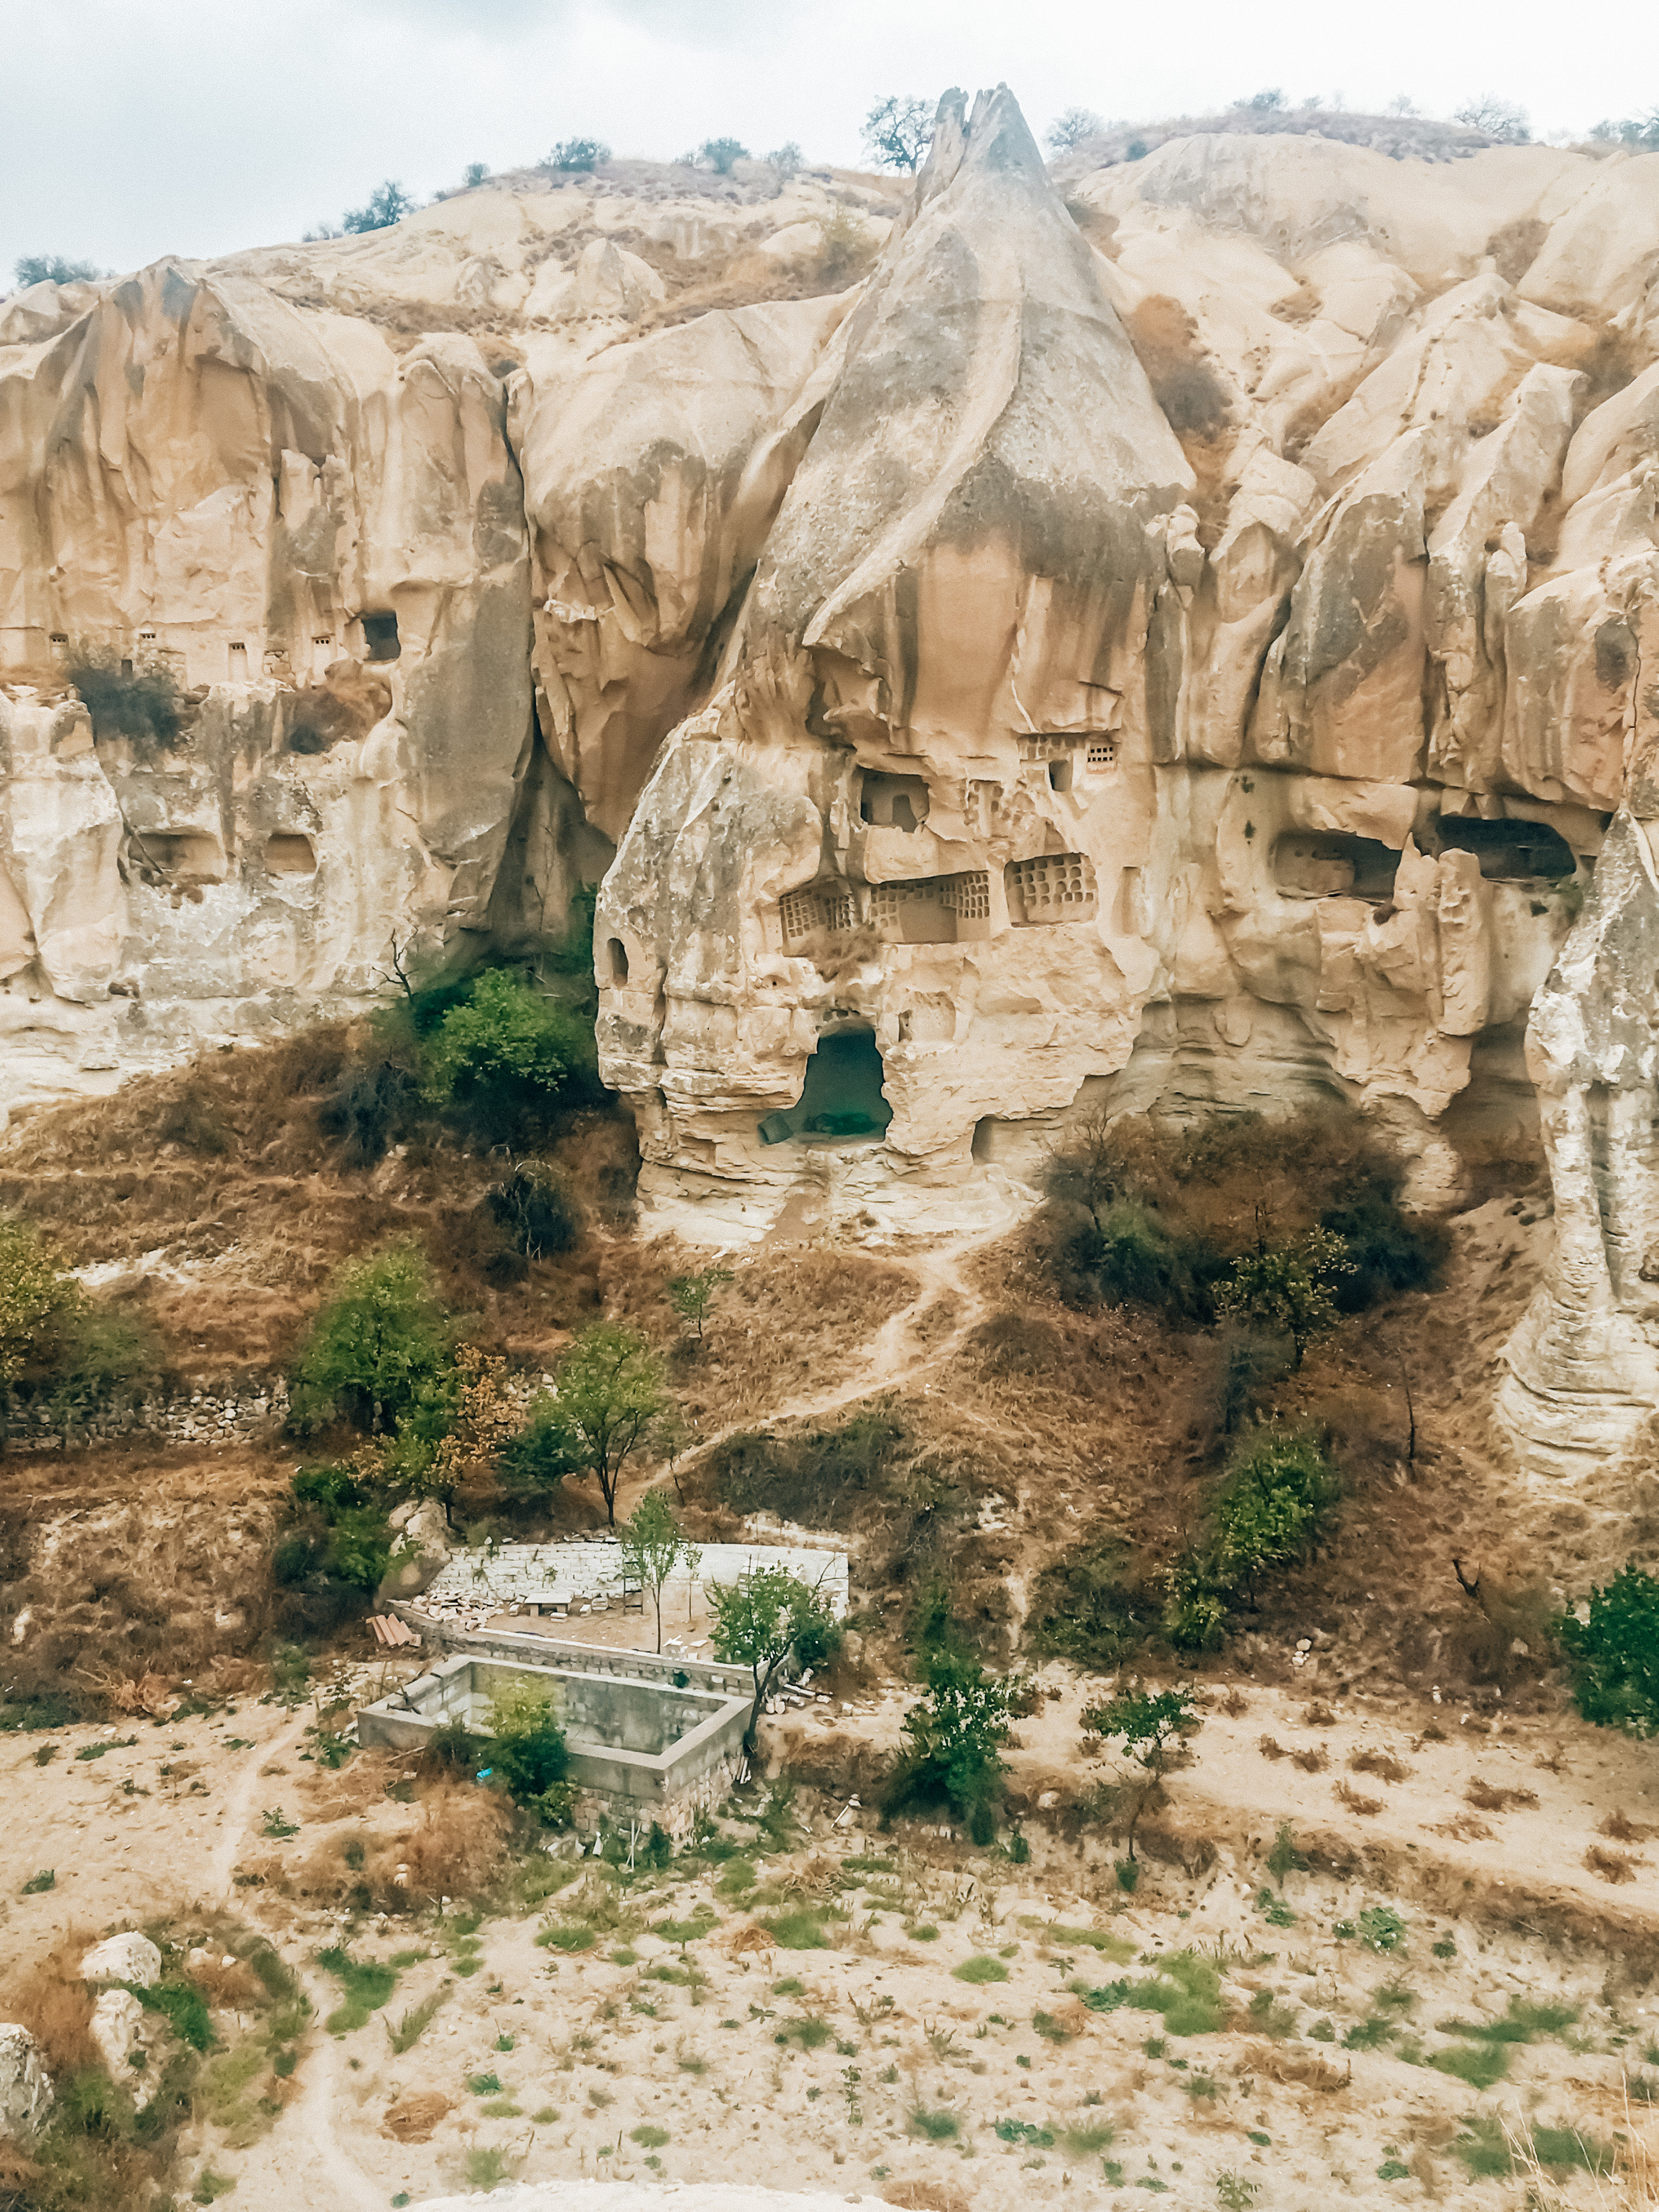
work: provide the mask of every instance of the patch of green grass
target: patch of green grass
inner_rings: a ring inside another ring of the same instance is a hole
[[[1101,2123],[1080,2124],[1064,2130],[1060,2137],[1065,2148],[1074,2158],[1099,2156],[1115,2142],[1115,2130],[1110,2124]]]
[[[885,1876],[896,1876],[900,1870],[897,1861],[893,1859],[865,1856],[850,1857],[842,1862],[843,1871],[853,1873],[880,1875]]]
[[[1273,1990],[1264,1988],[1253,1994],[1249,2008],[1251,2027],[1275,2039],[1286,2036],[1293,2030],[1297,2014],[1294,2006],[1279,2002]]]
[[[430,2024],[444,2000],[446,1990],[441,1985],[419,2003],[405,2012],[395,2028],[387,2021],[386,2031],[393,2052],[400,2056],[410,2049]]]
[[[426,1960],[431,1954],[427,1949],[405,1949],[393,1954],[387,1962],[392,1969],[400,1972]]]
[[[612,1950],[609,1955],[611,1963],[620,1967],[630,1967],[638,1963],[638,1954],[630,1946],[623,1946]]]
[[[1335,1923],[1333,1933],[1340,1938],[1358,1938],[1368,1949],[1389,1955],[1405,1948],[1407,1926],[1401,1915],[1391,1907],[1378,1905],[1364,1909],[1355,1921],[1341,1921]]]
[[[1506,2075],[1508,2063],[1507,2047],[1501,2045],[1480,2044],[1473,2048],[1449,2047],[1431,2054],[1426,2062],[1430,2067],[1479,2091],[1486,2090]]]
[[[772,1984],[772,1993],[775,1996],[787,1996],[804,1994],[805,1984],[797,1977],[791,1976],[775,1982]]]
[[[1297,1924],[1298,1917],[1282,1898],[1268,1888],[1263,1887],[1258,1893],[1257,1905],[1270,1925],[1278,1928],[1289,1928]]]
[[[162,2014],[179,2039],[198,2052],[205,2052],[212,2047],[216,2039],[208,2007],[199,1990],[185,1982],[168,1981],[147,1987],[128,1985],[144,2009]]]
[[[757,1880],[757,1871],[753,1861],[739,1856],[728,1861],[716,1887],[718,1894],[730,1900],[738,1899],[755,1888]]]
[[[823,1923],[827,1919],[844,1919],[845,1915],[833,1908],[814,1907],[775,1915],[761,1922],[780,1948],[794,1951],[831,1948]]]
[[[650,2124],[642,2124],[630,2131],[629,2139],[642,2148],[648,2149],[658,2149],[667,2144],[671,2139],[669,2130]]]
[[[125,1739],[117,1739],[85,1745],[76,1752],[75,1758],[78,1763],[100,1759],[109,1752],[136,1747],[138,1741],[137,1736],[134,1735]]]
[[[1457,1947],[1455,1941],[1443,1938],[1436,1942],[1431,1947],[1432,1956],[1443,1960],[1453,1959],[1457,1956]]]
[[[1393,2024],[1384,2016],[1375,2014],[1353,2027],[1342,2038],[1342,2048],[1351,2051],[1370,2051],[1377,2050],[1388,2041],[1393,2031]]]
[[[1476,2178],[1495,2178],[1509,2174],[1513,2160],[1499,2120],[1492,2113],[1475,2112],[1464,2118],[1463,2131],[1450,2145],[1454,2153]]]
[[[931,1923],[912,1923],[906,1926],[905,1933],[910,1941],[920,1942],[927,1942],[938,1940],[939,1931],[937,1926]]]
[[[1453,2018],[1436,2023],[1441,2033],[1456,2034],[1474,2040],[1498,2045],[1529,2043],[1540,2034],[1553,2034],[1578,2021],[1579,2008],[1534,2003],[1511,1996],[1505,2016],[1495,2021],[1474,2023]]]
[[[262,1813],[260,1826],[262,1834],[267,1838],[280,1840],[287,1839],[299,1832],[299,1824],[289,1821],[281,1806],[267,1808]]]
[[[1054,1947],[1064,1948],[1088,1948],[1121,1964],[1128,1962],[1134,1955],[1133,1945],[1107,1931],[1056,1923],[1051,1924],[1022,1916],[1020,1925],[1041,1929],[1045,1939]]]
[[[465,2154],[465,2176],[470,2185],[476,2190],[485,2191],[496,2187],[507,2178],[507,2154],[496,2147],[474,2148]]]
[[[1072,2032],[1046,2010],[1038,2010],[1032,2015],[1032,2025],[1036,2032],[1044,2039],[1058,2046],[1065,2044],[1072,2039]]]
[[[912,2110],[908,2116],[908,2123],[912,2132],[931,2142],[940,2142],[958,2139],[961,2130],[960,2118],[956,2113],[944,2109],[930,2111],[919,2107]]]
[[[560,2110],[549,2106],[544,2106],[532,2115],[532,2124],[539,2125],[549,2125],[557,2123],[561,2117]]]
[[[680,1944],[701,1940],[720,1924],[716,1916],[710,1912],[701,1912],[688,1919],[666,1919],[653,1925],[650,1932],[665,1941]]]
[[[593,1948],[597,1939],[592,1929],[586,1926],[565,1924],[543,1929],[533,1940],[538,1947],[552,1948],[568,1954],[583,1952]]]
[[[999,2139],[1006,2142],[1028,2148],[1046,2148],[1054,2147],[1055,2137],[1052,2130],[1036,2124],[1013,2118],[1003,2118],[994,2123],[994,2133]]]
[[[1000,1959],[985,1954],[978,1954],[962,1962],[951,1970],[953,1978],[966,1984],[981,1985],[1007,1981],[1009,1978],[1007,1968]]]
[[[26,1881],[21,1888],[21,1895],[30,1895],[44,1893],[54,1888],[56,1881],[55,1869],[43,1869]]]
[[[373,2012],[385,2006],[394,1991],[398,1977],[395,1970],[388,1965],[353,1961],[343,1946],[335,1945],[318,1953],[318,1963],[341,1982],[346,2001],[327,2017],[324,2024],[329,2033],[338,2035],[354,2031],[364,2026]]]
[[[1614,2146],[1600,2142],[1575,2129],[1534,2124],[1530,2131],[1533,2153],[1540,2165],[1555,2171],[1580,2170],[1600,2175],[1612,2171],[1616,2155]]]
[[[1218,2032],[1224,2024],[1224,2012],[1220,1996],[1220,1976],[1215,1966],[1189,1950],[1167,1955],[1159,1961],[1159,1972],[1155,1978],[1131,1984],[1126,2002],[1133,2008],[1159,2012],[1168,2033],[1182,2036]]]
[[[481,2072],[467,2078],[467,2087],[476,2096],[492,2096],[501,2094],[502,2086],[495,2071]]]
[[[511,2118],[522,2116],[522,2108],[507,2094],[483,2103],[478,2108],[482,2116],[491,2118]]]
[[[1120,2008],[1128,2002],[1131,1985],[1126,1978],[1104,1985],[1088,1987],[1078,1981],[1071,1986],[1088,2010],[1099,2013],[1106,2013]]]
[[[234,2178],[217,2173],[210,2166],[204,2166],[191,2192],[191,2202],[199,2205],[210,2205],[234,2189],[235,2184]]]
[[[793,2040],[805,2051],[809,2052],[821,2048],[832,2039],[833,2032],[828,2022],[817,2016],[808,2015],[784,2022],[774,2036],[774,2042],[781,2045]]]

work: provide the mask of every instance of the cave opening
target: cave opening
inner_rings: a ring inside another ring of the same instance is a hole
[[[629,962],[626,948],[620,939],[612,936],[607,941],[607,951],[611,981],[613,985],[625,984],[629,977]]]
[[[774,1144],[791,1139],[799,1143],[881,1138],[892,1119],[892,1109],[883,1093],[884,1064],[872,1029],[841,1030],[821,1037],[807,1066],[800,1100],[793,1108],[768,1115],[759,1127],[763,1143]]]
[[[1520,881],[1555,880],[1575,872],[1575,855],[1565,839],[1550,825],[1526,820],[1490,820],[1472,817],[1441,816],[1437,827],[1442,849],[1469,850],[1476,855],[1481,876],[1486,879]]]
[[[1392,898],[1401,852],[1377,841],[1354,835],[1291,831],[1279,837],[1272,860],[1276,888],[1285,897],[1314,899],[1329,896],[1345,896],[1371,901],[1385,901]]]
[[[369,662],[391,662],[399,659],[401,650],[396,612],[362,613],[360,619],[365,642],[365,659]]]

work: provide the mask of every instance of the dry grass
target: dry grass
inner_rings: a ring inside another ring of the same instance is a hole
[[[404,2145],[427,2142],[452,2107],[451,2100],[436,2091],[424,2091],[402,2097],[387,2109],[381,2122],[382,2130],[398,2142]]]
[[[1412,1770],[1396,1755],[1386,1751],[1366,1749],[1355,1752],[1348,1761],[1350,1771],[1370,1775],[1391,1784],[1397,1784],[1407,1778]]]
[[[1536,1793],[1529,1789],[1493,1785],[1477,1777],[1471,1779],[1464,1793],[1466,1801],[1480,1811],[1503,1813],[1516,1808],[1535,1808],[1539,1802]]]
[[[1614,1841],[1639,1844],[1651,1840],[1659,1833],[1659,1827],[1632,1821],[1620,1808],[1617,1808],[1599,1824],[1598,1833]]]
[[[1343,2069],[1313,2053],[1297,2051],[1281,2044],[1263,2042],[1247,2044],[1241,2055],[1239,2070],[1280,2082],[1295,2084],[1327,2094],[1346,2088],[1351,2085],[1352,2069],[1351,2059]]]
[[[1293,1765],[1307,1773],[1316,1773],[1323,1771],[1329,1764],[1329,1755],[1322,1747],[1316,1747],[1291,1753]]]
[[[101,1930],[82,1927],[64,1937],[43,1960],[15,1976],[8,1976],[4,2000],[5,2018],[26,2027],[40,2045],[53,2075],[59,2078],[100,2063],[90,2031],[95,1993],[80,1978],[79,1964],[85,1953],[100,1940]]]
[[[454,1898],[477,1896],[489,1888],[507,1858],[507,1837],[513,1820],[512,1808],[490,1791],[441,1784],[422,1798],[419,1826],[395,1840],[378,1844],[367,1860],[364,1875],[383,1900],[401,1896],[415,1905],[446,1895]],[[394,1879],[399,1864],[408,1867],[407,1881],[400,1888]]]
[[[1584,1854],[1583,1863],[1588,1869],[1609,1883],[1618,1885],[1633,1881],[1643,1863],[1628,1856],[1608,1850],[1599,1845],[1591,1845]]]
[[[1344,1778],[1335,1786],[1335,1794],[1340,1802],[1352,1813],[1364,1817],[1375,1815],[1382,1809],[1382,1801],[1358,1793]]]
[[[1264,1734],[1258,1739],[1258,1748],[1261,1754],[1271,1762],[1287,1756],[1285,1749],[1272,1735]]]

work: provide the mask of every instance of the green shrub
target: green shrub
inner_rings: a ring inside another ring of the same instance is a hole
[[[394,1430],[416,1405],[418,1397],[446,1372],[449,1359],[448,1329],[423,1255],[411,1244],[399,1243],[343,1263],[331,1280],[329,1293],[312,1325],[295,1364],[296,1401],[315,1418],[336,1409],[364,1428]]]
[[[14,1387],[28,1367],[40,1361],[85,1307],[84,1295],[64,1261],[28,1224],[13,1216],[0,1213],[0,1413],[9,1405]]]
[[[1491,2087],[1507,2073],[1508,2057],[1506,2047],[1501,2045],[1480,2045],[1472,2048],[1449,2047],[1431,2054],[1426,2062],[1432,2068],[1480,2092]]]
[[[602,142],[592,137],[577,137],[556,143],[544,167],[569,173],[589,173],[611,160],[611,149]]]
[[[823,1926],[826,1917],[842,1917],[838,1913],[830,1917],[823,1909],[804,1908],[763,1918],[761,1923],[773,1936],[779,1948],[793,1950],[830,1948],[830,1941]]]
[[[994,2123],[994,2132],[999,2140],[1024,2148],[1048,2148],[1054,2147],[1055,2137],[1053,2130],[1037,2124],[1012,2118],[1002,2118]]]
[[[1589,1591],[1587,1619],[1582,1621],[1569,1613],[1557,1623],[1557,1632],[1571,1673],[1573,1698],[1582,1716],[1595,1724],[1615,1727],[1637,1736],[1649,1737],[1659,1731],[1659,1581],[1628,1562],[1608,1585]]]
[[[1217,1309],[1224,1315],[1291,1340],[1294,1367],[1300,1370],[1308,1344],[1333,1327],[1337,1312],[1336,1285],[1353,1270],[1342,1238],[1322,1228],[1310,1231],[1291,1243],[1262,1246],[1239,1257],[1217,1294]]]
[[[1016,1678],[1000,1679],[988,1676],[977,1659],[942,1653],[928,1663],[927,1695],[904,1717],[903,1729],[906,1742],[886,1800],[890,1811],[908,1804],[946,1802],[959,1818],[988,1811],[1000,1793],[1006,1765],[999,1749],[1010,1735],[1011,1705],[1021,1686]],[[994,1823],[985,1842],[994,1835]]]
[[[559,1370],[556,1395],[534,1401],[526,1425],[500,1455],[502,1480],[521,1489],[544,1489],[572,1473],[586,1472],[596,1478],[613,1528],[616,1493],[626,1460],[644,1441],[665,1404],[659,1370],[647,1339],[617,1323],[597,1322],[578,1334]]]
[[[916,2107],[909,2114],[909,2124],[913,2132],[932,2142],[954,2141],[960,2135],[961,2124],[958,2115],[947,2110],[929,2110]]]
[[[1126,2000],[1130,2008],[1161,2013],[1166,2033],[1182,2037],[1217,2032],[1225,2024],[1219,1973],[1212,1963],[1188,1951],[1170,1954],[1159,1960],[1156,1977],[1130,1985]]]
[[[561,1810],[568,1820],[569,1793],[563,1789],[570,1760],[564,1735],[555,1718],[552,1696],[526,1680],[505,1683],[493,1698],[488,1717],[491,1737],[487,1752],[492,1769],[501,1776],[517,1804],[535,1809],[551,1825],[564,1824],[556,1815]]]
[[[1321,1226],[1341,1239],[1350,1268],[1332,1285],[1337,1310],[1348,1314],[1364,1311],[1384,1297],[1409,1291],[1427,1291],[1435,1288],[1450,1243],[1443,1229],[1401,1212],[1393,1191],[1373,1184],[1351,1203],[1325,1211]]]
[[[577,1241],[580,1221],[564,1182],[541,1161],[520,1162],[507,1179],[488,1190],[483,1203],[491,1219],[506,1233],[514,1249],[530,1260],[550,1257],[568,1249]]]
[[[1212,1506],[1216,1565],[1225,1585],[1253,1590],[1261,1574],[1304,1553],[1338,1493],[1334,1471],[1314,1437],[1306,1433],[1271,1430],[1254,1439],[1237,1460]]]
[[[95,738],[128,738],[140,758],[171,751],[183,733],[185,703],[180,685],[169,669],[159,664],[125,664],[118,651],[82,638],[70,643],[64,671],[89,711]]]
[[[388,179],[376,187],[363,207],[347,211],[343,219],[344,230],[355,234],[366,234],[395,225],[417,205],[416,198],[397,180]]]
[[[538,1122],[556,1105],[590,1094],[595,1048],[591,1030],[568,1006],[542,995],[523,976],[506,969],[486,969],[474,979],[465,999],[445,1012],[425,1043],[423,1091],[435,1103],[455,1104],[494,1133]]]
[[[705,140],[699,148],[699,159],[720,175],[728,174],[738,161],[751,159],[749,149],[734,137],[724,137]]]

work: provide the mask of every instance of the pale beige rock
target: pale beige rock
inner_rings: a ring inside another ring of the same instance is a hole
[[[27,2144],[45,2125],[55,2100],[55,2093],[42,2050],[33,2036],[19,2024],[0,2022],[0,2138],[10,2138]]]
[[[81,1979],[99,1987],[130,1983],[149,1987],[159,1978],[162,1964],[161,1951],[155,1943],[137,1931],[129,1929],[106,1938],[83,1954],[80,1967]]]

